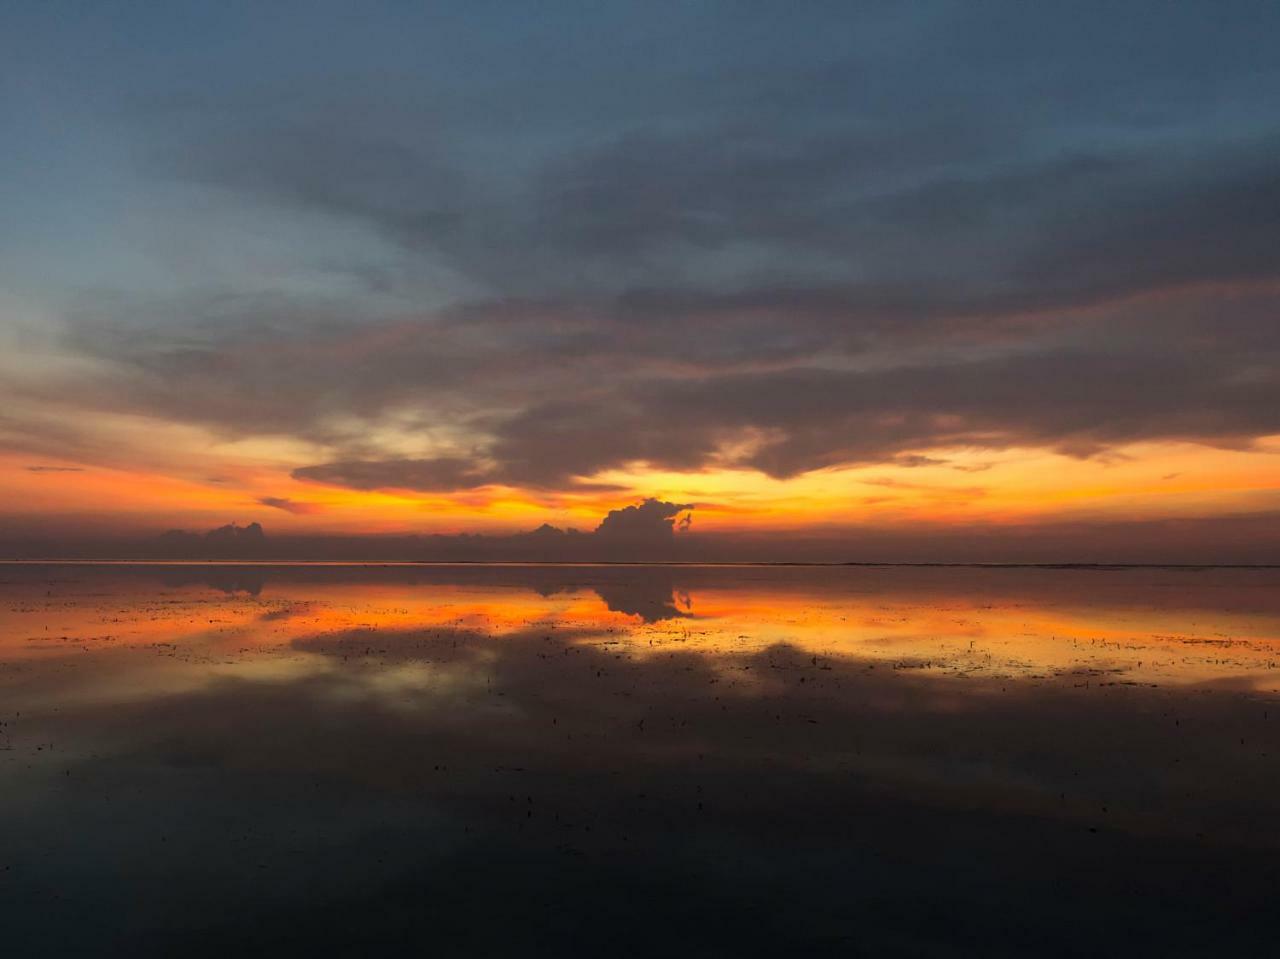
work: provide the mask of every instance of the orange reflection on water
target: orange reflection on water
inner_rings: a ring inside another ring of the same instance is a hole
[[[844,657],[929,674],[1067,680],[1077,683],[1179,684],[1231,683],[1269,691],[1280,685],[1280,570],[1054,570],[681,567],[286,567],[10,566],[0,588],[0,660],[6,678],[89,663],[95,666],[82,685],[127,671],[135,690],[191,685],[228,672],[250,677],[333,669],[332,657],[314,651],[341,642],[346,661],[432,664],[432,655],[414,646],[445,634],[495,641],[540,630],[575,643],[606,644],[628,658],[682,651],[730,660],[783,643],[811,656]]]

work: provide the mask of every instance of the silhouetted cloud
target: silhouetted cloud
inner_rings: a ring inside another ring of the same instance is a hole
[[[149,549],[144,547],[143,556],[153,556],[158,552],[163,558],[184,559],[217,558],[268,558],[271,547],[264,530],[259,523],[253,522],[245,526],[230,523],[202,534],[180,529],[169,530],[157,538]]]
[[[84,468],[80,467],[52,466],[48,465],[29,465],[24,468],[30,472],[41,473],[85,472]]]
[[[946,459],[918,454],[902,454],[893,458],[892,463],[897,466],[912,468],[945,465],[949,465]]]
[[[265,533],[261,525],[255,521],[242,527],[233,523],[211,530],[205,534],[205,539],[212,543],[237,542],[259,542],[265,539]]]
[[[320,504],[294,500],[286,497],[260,497],[257,502],[264,505],[297,515],[308,515],[320,512],[324,509]]]
[[[106,548],[123,557],[159,555],[176,559],[235,554],[259,559],[338,559],[482,561],[503,560],[548,562],[663,561],[681,558],[691,521],[692,504],[675,504],[650,498],[636,504],[608,512],[594,532],[586,533],[545,524],[528,532],[490,535],[483,534],[382,536],[320,536],[268,537],[262,526],[255,522],[243,527],[231,523],[203,534],[173,529],[145,543],[116,542]],[[663,602],[671,600],[669,589]]]
[[[597,537],[612,540],[623,540],[643,542],[668,542],[673,538],[676,528],[683,530],[689,529],[693,504],[677,504],[650,498],[639,504],[609,511],[594,532]]]
[[[405,489],[423,491],[445,491],[483,487],[496,481],[493,476],[467,459],[456,457],[441,457],[432,459],[401,459],[370,461],[340,461],[295,469],[291,475],[296,479],[362,490],[391,489]]]

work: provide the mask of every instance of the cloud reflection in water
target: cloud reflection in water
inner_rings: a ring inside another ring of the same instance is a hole
[[[718,954],[800,947],[832,952],[1004,954],[1245,949],[1269,936],[1276,845],[1280,596],[1276,571],[905,570],[555,567],[313,568],[10,567],[4,573],[2,814],[17,827],[0,839],[10,937],[55,952],[383,951],[409,941],[449,954],[562,953],[571,949]]]

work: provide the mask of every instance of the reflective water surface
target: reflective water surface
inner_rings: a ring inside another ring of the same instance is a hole
[[[1280,808],[1280,570],[430,566],[4,565],[0,569],[0,906],[7,952],[17,955],[741,955],[745,954],[922,955],[1261,955],[1275,948]]]

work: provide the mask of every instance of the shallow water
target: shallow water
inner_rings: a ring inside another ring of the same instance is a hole
[[[650,567],[5,565],[0,573],[0,911],[6,951],[16,955],[506,954],[1259,955],[1274,949],[1280,815],[1280,570]]]

